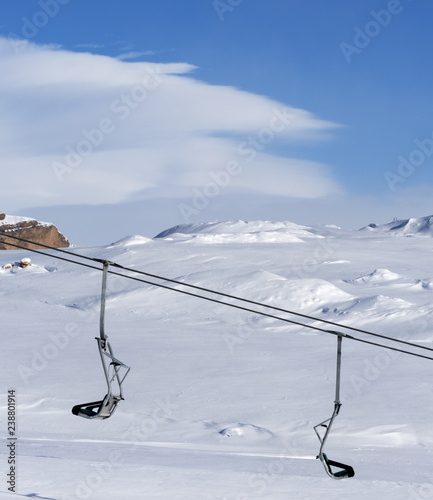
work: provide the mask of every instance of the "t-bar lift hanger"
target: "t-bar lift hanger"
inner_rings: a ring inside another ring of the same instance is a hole
[[[120,401],[124,399],[122,395],[122,384],[130,369],[129,367],[114,357],[112,348],[107,339],[104,328],[107,278],[110,261],[104,260],[99,260],[103,265],[103,273],[101,297],[100,320],[100,337],[96,337],[105,377],[107,385],[107,393],[102,400],[93,402],[76,405],[72,409],[72,414],[90,419],[104,419],[108,418],[112,415]],[[116,385],[116,391],[113,391],[113,385]],[[122,370],[123,376],[121,374]]]
[[[327,332],[337,335],[337,358],[336,381],[336,390],[333,415],[329,418],[313,427],[318,437],[321,444],[319,454],[316,458],[320,459],[323,464],[327,474],[334,479],[352,478],[355,474],[354,470],[351,466],[328,459],[327,455],[324,452],[324,448],[329,434],[335,418],[338,414],[341,406],[340,397],[341,360],[342,344],[342,338],[345,334],[337,332]],[[326,428],[325,434],[321,437],[317,429],[318,427],[322,427]],[[338,468],[340,470],[333,472],[332,467]]]

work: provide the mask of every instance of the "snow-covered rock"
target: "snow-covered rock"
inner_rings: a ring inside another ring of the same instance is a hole
[[[42,222],[26,217],[6,215],[0,222],[0,250],[4,250],[17,249],[16,244],[26,248],[44,248],[39,245],[40,244],[58,248],[71,246],[66,237],[62,235],[54,224],[46,222]],[[25,239],[35,243],[33,244],[19,241],[12,238],[7,238],[7,234]]]

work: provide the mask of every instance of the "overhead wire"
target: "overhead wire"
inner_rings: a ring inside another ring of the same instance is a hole
[[[112,262],[111,265],[121,269],[150,277],[156,279],[168,282],[206,292],[222,296],[228,298],[259,306],[293,315],[332,326],[346,329],[396,342],[410,346],[415,346],[433,352],[433,348],[412,343],[401,339],[397,339],[355,327],[308,315],[261,302],[259,302],[207,288],[153,274],[133,268],[131,268]],[[101,259],[97,259],[84,255],[79,254],[59,248],[55,248],[50,246],[37,243],[41,246],[45,248],[91,261],[95,261],[102,262]],[[0,231],[0,235],[4,235],[11,238],[33,244],[36,242],[13,236]]]
[[[200,295],[159,283],[114,271],[109,268],[108,273],[118,276],[186,295],[248,312],[321,332],[340,336],[355,341],[426,359],[433,361],[432,357],[386,345],[357,338],[345,333],[325,329],[317,326],[296,321],[231,303]],[[147,276],[164,281],[210,293],[235,300],[301,317],[340,328],[346,329],[377,337],[394,342],[404,344],[415,348],[427,350],[433,352],[433,348],[394,338],[357,328],[289,310],[229,294],[149,273],[132,268],[126,267],[110,261],[110,265],[123,270]],[[8,234],[0,230],[0,236],[35,245],[51,250],[98,263],[103,263],[104,259],[94,258],[29,240]],[[2,242],[15,247],[92,269],[102,271],[100,267],[88,264],[56,255],[52,255],[33,248],[29,248],[15,243],[0,240]]]

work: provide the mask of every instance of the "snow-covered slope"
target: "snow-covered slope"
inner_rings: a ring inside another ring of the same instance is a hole
[[[332,415],[334,400],[336,337],[113,275],[108,280],[106,329],[116,357],[132,367],[124,386],[125,399],[108,421],[90,421],[71,414],[72,405],[100,399],[106,393],[95,337],[98,333],[101,272],[26,251],[0,252],[1,352],[0,376],[2,381],[1,424],[3,438],[1,498],[17,498],[7,490],[7,389],[17,391],[17,496],[60,500],[85,499],[208,499],[235,500],[258,499],[405,500],[428,498],[433,491],[432,362],[344,339],[341,396],[343,405],[327,444],[329,458],[351,464],[357,473],[353,479],[332,481],[315,458],[320,446],[312,427]],[[158,238],[129,237],[104,248],[73,248],[74,253],[117,262],[121,265],[254,300],[433,347],[433,280],[431,239],[423,238],[392,238],[392,232],[344,231],[337,228],[309,228],[288,223],[238,222],[181,226],[161,233]],[[32,265],[24,269],[2,269],[3,265],[25,257],[31,257]]]
[[[361,229],[364,231],[381,232],[388,232],[399,235],[410,236],[433,236],[433,216],[425,216],[427,217],[416,218],[412,218],[404,220],[396,220],[390,223],[381,225],[371,224]]]
[[[252,222],[241,221],[229,222],[216,222],[209,223],[186,224],[174,227],[164,231],[157,235],[156,238],[160,238],[182,240],[198,239],[201,243],[287,243],[302,242],[302,238],[308,238],[315,237],[310,228],[289,222],[252,221]]]

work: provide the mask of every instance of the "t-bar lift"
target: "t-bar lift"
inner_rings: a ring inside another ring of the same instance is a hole
[[[103,273],[101,299],[100,318],[100,337],[96,337],[99,352],[101,359],[107,386],[107,393],[102,400],[77,405],[72,408],[72,414],[90,419],[104,419],[108,418],[112,415],[120,401],[124,399],[122,393],[122,384],[130,369],[129,367],[114,357],[112,348],[107,339],[104,328],[106,295],[107,278],[110,262],[106,260],[100,260],[103,264]],[[116,390],[112,389],[114,384]]]
[[[320,459],[323,464],[327,474],[334,479],[352,478],[355,474],[354,469],[348,465],[328,459],[327,455],[324,452],[324,448],[335,418],[338,414],[341,406],[340,397],[341,360],[342,346],[342,338],[346,334],[331,331],[327,332],[337,335],[337,358],[336,381],[336,389],[333,415],[328,419],[316,425],[314,429],[318,437],[321,444],[319,454],[316,458]],[[317,429],[318,427],[322,427],[327,428],[322,438]],[[332,467],[335,467],[339,470],[333,471]]]

